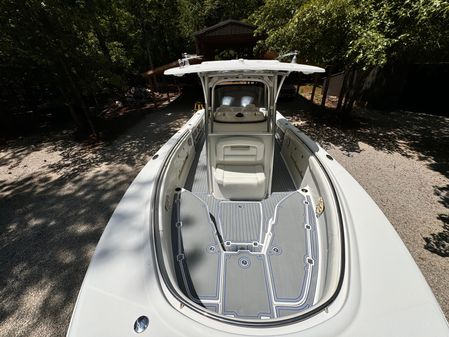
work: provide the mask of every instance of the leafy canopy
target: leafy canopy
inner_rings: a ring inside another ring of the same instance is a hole
[[[251,15],[250,20],[259,27],[259,31],[266,31],[269,37],[258,47],[284,52],[297,49],[301,58],[307,62],[338,65],[357,64],[365,67],[383,65],[389,62],[434,62],[447,61],[449,54],[449,2],[445,0],[272,0],[266,0],[265,4]]]

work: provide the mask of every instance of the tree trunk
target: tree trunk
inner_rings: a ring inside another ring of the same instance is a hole
[[[85,128],[85,126],[80,119],[73,106],[73,104],[71,100],[64,89],[64,87],[60,85],[59,90],[67,105],[71,116],[77,128],[77,129],[81,129]]]
[[[326,82],[323,85],[322,97],[321,106],[322,109],[325,109],[325,106],[327,95],[328,90],[330,81],[331,69],[332,68],[328,67],[326,69],[327,78]]]
[[[87,125],[90,130],[95,137],[98,137],[88,111],[80,90],[79,89],[73,78],[73,76],[65,63],[64,59],[61,57],[59,57],[59,62],[63,70],[63,72],[70,86],[73,95],[75,99],[80,105],[83,112],[84,118]],[[75,122],[76,123],[78,122],[78,125],[83,125],[82,127],[84,128],[85,123],[79,123],[82,120],[79,115],[78,118]]]
[[[354,79],[355,69],[351,69],[351,70],[348,76],[347,87],[346,94],[345,92],[342,108],[341,110],[342,114],[346,114],[349,101],[350,101],[352,96],[353,96],[354,86]]]
[[[349,102],[350,102],[351,93],[354,90],[353,85],[354,77],[356,70],[355,68],[350,68],[349,70],[345,71],[345,76],[343,82],[342,89],[340,94],[338,103],[337,108],[337,112],[342,115],[344,116],[347,111],[347,107]]]
[[[339,97],[336,110],[338,114],[339,113],[340,113],[344,97],[346,93],[346,90],[348,78],[350,70],[348,69],[346,69],[344,73],[344,76],[342,86],[339,95]]]
[[[109,50],[105,41],[105,39],[103,35],[100,31],[100,29],[98,26],[98,24],[94,23],[94,32],[98,40],[100,48],[103,54],[110,65],[112,66],[113,64],[110,54]]]
[[[354,69],[353,73],[354,73],[350,83],[351,89],[346,100],[345,105],[343,109],[343,114],[348,115],[350,114],[356,101],[361,97],[363,88],[367,77],[370,71],[360,70],[356,70]]]
[[[315,73],[314,78],[314,82],[312,91],[310,99],[311,102],[314,103],[314,98],[318,80],[318,77]]]

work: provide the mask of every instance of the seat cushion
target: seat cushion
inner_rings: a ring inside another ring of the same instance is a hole
[[[265,198],[265,192],[266,178],[262,165],[217,165],[214,176],[219,188],[224,197],[231,200],[259,200]]]

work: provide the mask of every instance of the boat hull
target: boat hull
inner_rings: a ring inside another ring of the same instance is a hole
[[[323,149],[291,125],[278,113],[277,120],[279,127],[291,129],[313,152],[327,173],[339,201],[344,229],[345,268],[339,292],[328,306],[307,319],[277,326],[251,327],[220,321],[207,314],[195,311],[179,302],[170,292],[162,279],[157,261],[153,234],[154,204],[157,182],[164,163],[178,142],[196,127],[203,119],[204,111],[198,111],[157,153],[142,170],[130,186],[114,212],[99,242],[80,291],[67,336],[135,336],[134,325],[137,318],[143,315],[149,317],[149,325],[141,336],[236,336],[240,335],[263,336],[358,336],[420,336],[449,336],[449,328],[439,306],[419,269],[392,226],[379,208],[352,176]]]

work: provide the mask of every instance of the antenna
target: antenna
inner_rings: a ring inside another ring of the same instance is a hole
[[[297,63],[297,56],[298,52],[296,49],[295,51],[285,54],[279,56],[277,59],[280,60],[284,58],[289,56],[293,56],[293,59],[292,57],[291,63]]]
[[[202,59],[203,57],[202,55],[190,54],[184,52],[183,54],[182,52],[182,58],[178,60],[179,66],[181,67],[188,66],[190,65],[189,60],[194,59]]]

